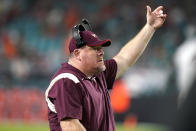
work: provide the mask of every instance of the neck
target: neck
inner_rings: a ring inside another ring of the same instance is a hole
[[[76,68],[86,75],[87,77],[91,77],[95,74],[91,73],[90,73],[84,69],[86,69],[87,68],[82,68],[84,67],[80,66],[80,64],[71,60],[69,60],[68,63],[69,64]]]

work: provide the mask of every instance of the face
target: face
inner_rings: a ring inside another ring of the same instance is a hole
[[[80,57],[82,65],[86,72],[92,75],[100,72],[104,71],[106,68],[104,64],[103,58],[104,52],[101,46],[97,46],[93,47],[85,46],[84,48],[80,49]]]

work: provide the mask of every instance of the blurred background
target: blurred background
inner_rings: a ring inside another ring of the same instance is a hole
[[[131,68],[119,79],[114,83],[114,88],[111,92],[111,101],[117,125],[117,131],[143,131],[168,131],[172,129],[176,123],[176,118],[179,118],[178,110],[183,104],[192,88],[196,86],[191,84],[195,81],[196,59],[196,1],[192,0],[120,0],[30,0],[0,0],[0,130],[4,131],[13,130],[24,130],[28,131],[35,130],[49,130],[47,120],[47,106],[45,101],[44,94],[52,76],[55,72],[68,57],[67,44],[69,42],[71,29],[75,24],[80,23],[82,18],[88,19],[95,33],[102,39],[110,38],[112,42],[111,46],[105,49],[105,59],[111,59],[120,49],[124,45],[139,32],[146,22],[146,5],[150,5],[153,11],[159,5],[164,5],[164,12],[168,15],[163,27],[157,30],[144,53],[132,68]]]

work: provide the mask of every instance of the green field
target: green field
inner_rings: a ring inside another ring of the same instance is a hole
[[[0,123],[0,131],[49,131],[49,129],[48,124],[45,123],[37,124],[21,123],[15,123],[17,122],[12,123],[8,123],[2,122],[4,123]]]
[[[49,131],[49,128],[47,123],[34,124],[30,123],[32,124],[26,123],[15,123],[17,122],[11,123],[5,122],[1,122],[0,125],[0,131]],[[136,128],[132,129],[134,128],[124,128],[122,124],[118,123],[117,123],[116,127],[117,131],[169,131],[169,129],[163,126],[159,125],[143,123],[139,123],[136,127]]]

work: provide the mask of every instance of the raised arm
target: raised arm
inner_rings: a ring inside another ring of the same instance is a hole
[[[157,28],[161,27],[164,22],[166,18],[166,14],[163,14],[163,10],[162,12],[163,6],[160,6],[156,8],[152,13],[151,11],[151,9],[148,5],[147,7],[147,12],[146,17],[147,21],[145,25],[140,32],[123,47],[117,55],[113,58],[117,63],[118,67],[116,79],[124,73],[130,66],[134,64],[141,54],[142,54],[146,47],[153,35]]]
[[[61,120],[60,125],[62,129],[62,131],[86,131],[86,130],[83,125],[82,125],[78,119],[67,119],[62,121]]]

